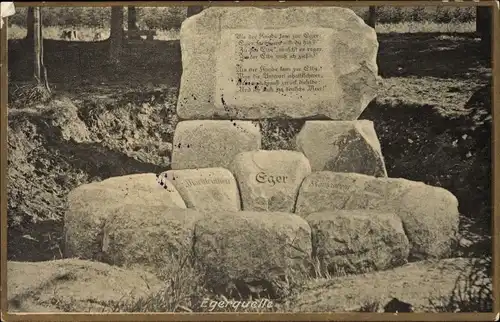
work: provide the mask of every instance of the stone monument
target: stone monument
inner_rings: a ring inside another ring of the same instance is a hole
[[[409,260],[449,257],[458,225],[458,201],[449,191],[409,180],[388,178],[380,144],[372,122],[357,119],[376,95],[380,80],[376,61],[378,45],[375,31],[350,9],[331,7],[293,7],[282,9],[264,9],[253,7],[213,7],[185,20],[182,25],[180,38],[183,69],[177,107],[179,122],[174,133],[171,168],[157,179],[160,187],[153,191],[151,175],[135,177],[134,209],[145,214],[130,214],[131,209],[123,199],[129,194],[117,188],[107,192],[116,195],[104,206],[95,205],[92,211],[100,216],[82,216],[84,206],[105,187],[131,181],[131,177],[108,180],[74,190],[65,223],[70,254],[84,258],[92,257],[93,249],[125,249],[117,240],[126,241],[130,233],[115,226],[116,221],[141,221],[143,227],[161,227],[166,233],[161,242],[177,252],[181,244],[172,230],[183,222],[187,223],[182,238],[211,277],[210,283],[216,289],[227,289],[229,284],[264,285],[268,294],[284,294],[292,263],[297,272],[308,273],[313,258],[319,262],[319,269],[333,275],[342,272],[352,274],[400,266]],[[295,151],[266,151],[261,149],[262,135],[256,121],[265,119],[306,120],[295,140]],[[116,263],[141,264],[140,256],[107,256]],[[163,260],[157,263],[168,263],[171,259],[169,251],[165,251]],[[83,239],[85,247],[76,247],[75,239]],[[152,250],[157,242],[152,237],[147,240]],[[91,227],[92,233],[83,233],[81,227]],[[113,210],[113,217],[106,218],[107,209]],[[138,249],[135,242],[128,249]],[[165,213],[158,209],[165,204]]]

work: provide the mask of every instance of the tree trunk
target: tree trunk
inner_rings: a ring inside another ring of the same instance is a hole
[[[476,27],[476,31],[477,33],[481,33],[482,29],[483,15],[482,7],[478,6],[476,8],[476,21],[475,19]]]
[[[51,90],[49,85],[46,67],[45,68],[44,61],[44,51],[43,34],[42,15],[41,8],[39,8],[39,18],[40,26],[39,30],[40,48],[40,60],[39,58],[41,71],[42,72],[43,84],[46,90],[49,95],[51,94]]]
[[[41,44],[42,41],[41,36],[41,26],[40,8],[35,6],[33,14],[33,28],[34,34],[33,32],[34,46],[34,78],[40,85],[41,81],[41,49],[42,51]]]
[[[375,6],[370,6],[369,8],[369,12],[368,21],[367,23],[370,27],[375,28],[377,19],[377,13],[376,8]]]
[[[111,24],[109,42],[109,58],[112,63],[119,63],[123,45],[123,7],[115,6],[117,7],[112,7],[111,14]]]
[[[34,33],[34,8],[32,7],[28,7],[27,14],[27,32],[26,39],[33,39]]]
[[[47,72],[43,60],[43,40],[41,18],[41,7],[33,7],[33,22],[32,26],[33,32],[34,56],[34,77],[37,84],[44,87],[48,94],[50,94],[50,88],[47,77]]]
[[[476,9],[476,31],[480,34],[488,33],[488,31],[491,35],[491,29],[492,13],[490,8],[485,6],[477,6]]]
[[[204,7],[202,6],[189,6],[187,9],[187,18],[188,18],[199,13],[203,11]]]
[[[137,28],[137,17],[136,10],[135,6],[128,6],[128,30],[136,30]]]
[[[475,25],[475,29],[476,33],[480,33],[481,28],[480,23],[480,15],[481,17],[480,8],[478,5],[476,8],[476,14]]]
[[[492,22],[492,11],[490,7],[482,6],[476,6],[476,31],[481,38],[482,48],[487,53],[491,52]]]
[[[128,6],[128,19],[127,17],[128,25],[128,32],[137,30],[137,18],[136,7],[134,6]],[[141,37],[138,35],[130,35],[130,33],[129,32],[128,38],[131,39],[137,39]]]

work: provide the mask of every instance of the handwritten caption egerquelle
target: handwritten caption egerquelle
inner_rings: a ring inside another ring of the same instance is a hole
[[[230,308],[237,312],[240,309],[252,309],[257,311],[260,310],[273,308],[274,304],[271,300],[267,299],[262,299],[250,301],[226,300],[216,300],[204,299],[201,304],[201,307],[206,308],[211,312],[217,309],[225,309]]]

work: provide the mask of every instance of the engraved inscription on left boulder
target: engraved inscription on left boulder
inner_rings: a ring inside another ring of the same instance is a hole
[[[166,177],[177,189],[184,200],[188,208],[195,208],[201,211],[211,211],[215,210],[232,211],[237,211],[241,210],[240,196],[236,182],[232,174],[229,170],[222,168],[206,168],[204,169],[195,169],[173,170],[167,171],[161,175]]]

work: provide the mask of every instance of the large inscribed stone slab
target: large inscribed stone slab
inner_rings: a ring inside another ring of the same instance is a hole
[[[177,112],[181,119],[207,119],[216,117],[226,119],[295,118],[311,118],[320,117],[338,120],[355,120],[375,96],[378,83],[376,59],[378,44],[374,30],[368,26],[350,9],[331,7],[274,9],[248,8],[217,8],[213,7],[184,21],[181,28],[181,43],[183,70]]]

